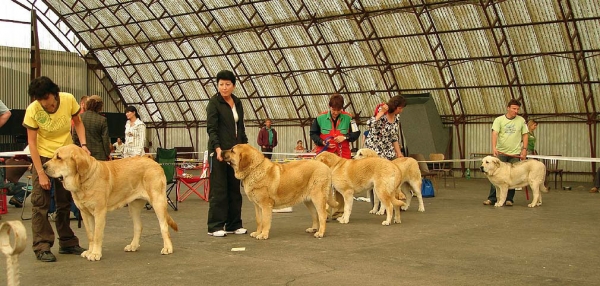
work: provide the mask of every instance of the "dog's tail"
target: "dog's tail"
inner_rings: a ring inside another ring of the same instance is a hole
[[[177,224],[167,212],[167,222],[170,227],[175,231],[178,231],[178,226]]]
[[[392,203],[395,206],[402,207],[400,206],[404,206],[407,204],[404,201],[400,200],[397,198],[395,197],[399,195],[397,194],[395,194],[395,195],[391,197]],[[401,191],[400,194],[402,194],[403,195]],[[404,198],[406,198],[405,195]]]
[[[548,193],[548,189],[543,183],[541,184],[540,185],[540,191],[545,192],[543,193]]]

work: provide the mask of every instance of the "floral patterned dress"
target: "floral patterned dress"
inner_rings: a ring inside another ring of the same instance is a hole
[[[390,122],[387,120],[387,116],[381,116],[377,121],[374,116],[367,121],[367,125],[369,128],[369,133],[365,142],[366,147],[373,150],[381,157],[391,160],[395,159],[397,156],[392,142],[398,141],[399,119],[398,115],[395,117],[394,122]]]

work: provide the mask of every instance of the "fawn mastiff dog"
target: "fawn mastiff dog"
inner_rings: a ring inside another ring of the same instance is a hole
[[[326,203],[333,207],[337,206],[331,191],[331,171],[327,166],[314,160],[307,160],[295,161],[281,164],[272,162],[268,159],[258,150],[247,144],[238,144],[229,150],[224,150],[222,154],[224,161],[228,162],[235,172],[235,176],[242,181],[243,188],[249,200],[254,203],[257,226],[257,230],[249,235],[257,239],[268,239],[271,227],[272,209],[292,206],[303,201],[309,210],[312,217],[312,226],[305,230],[309,233],[314,233],[314,237],[319,238],[324,237],[327,216]]]
[[[166,179],[162,167],[153,160],[143,157],[134,157],[111,161],[98,161],[76,145],[67,145],[56,150],[52,159],[44,164],[43,168],[48,176],[61,179],[65,189],[71,192],[74,201],[81,213],[89,243],[89,249],[80,255],[91,261],[101,260],[103,238],[107,212],[127,205],[133,221],[134,234],[131,243],[125,247],[125,251],[136,251],[139,247],[142,228],[141,217],[141,212],[147,201],[152,205],[158,219],[164,244],[160,254],[169,254],[173,252],[173,248],[168,227],[178,230],[178,226],[167,212]]]
[[[494,207],[502,207],[506,200],[508,189],[520,187],[530,186],[532,190],[533,196],[532,202],[527,206],[531,208],[542,205],[542,199],[540,191],[548,192],[544,185],[546,174],[546,166],[540,161],[531,159],[518,162],[513,164],[500,161],[497,157],[487,156],[482,159],[481,170],[487,177],[492,184],[496,186],[496,191],[497,201]]]
[[[401,176],[400,189],[406,198],[406,204],[400,208],[405,211],[409,208],[413,196],[411,190],[417,198],[419,203],[418,212],[424,212],[425,210],[421,190],[422,181],[421,174],[417,161],[410,157],[401,157],[393,160],[392,163],[399,169]],[[363,148],[358,150],[354,158],[358,159],[370,157],[379,157],[375,151],[367,148]],[[374,204],[373,209],[369,212],[379,215],[383,215],[385,211],[384,205],[380,206],[379,210],[376,209],[379,205],[379,200],[375,192],[373,197]]]
[[[400,173],[395,165],[386,159],[375,157],[364,158],[359,160],[346,159],[329,152],[323,152],[315,157],[316,160],[324,163],[332,169],[332,182],[335,190],[342,194],[344,198],[344,212],[343,216],[336,219],[341,223],[348,223],[353,204],[353,198],[354,194],[366,191],[373,189],[385,207],[387,216],[381,225],[390,225],[392,221],[392,214],[395,213],[394,218],[394,223],[401,223],[400,216],[400,207],[406,204],[397,198],[404,199],[404,195],[400,192],[396,191],[398,183],[401,179],[397,178]]]

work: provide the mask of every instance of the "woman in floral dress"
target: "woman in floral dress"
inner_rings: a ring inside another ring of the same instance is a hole
[[[366,147],[373,150],[381,157],[391,160],[404,156],[401,152],[401,147],[398,142],[399,116],[406,104],[405,98],[399,95],[393,97],[385,104],[380,105],[377,109],[375,115],[367,121],[367,125],[369,128],[369,132],[365,144]]]

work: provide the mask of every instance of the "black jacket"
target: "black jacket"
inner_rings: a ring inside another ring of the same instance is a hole
[[[207,118],[207,132],[209,136],[208,143],[208,148],[209,152],[212,152],[219,147],[223,150],[230,149],[235,145],[248,143],[248,139],[245,131],[244,120],[244,114],[241,101],[233,94],[231,96],[234,102],[239,118],[237,124],[237,135],[236,132],[236,124],[233,117],[232,109],[219,93],[210,98],[210,100],[206,108]]]

